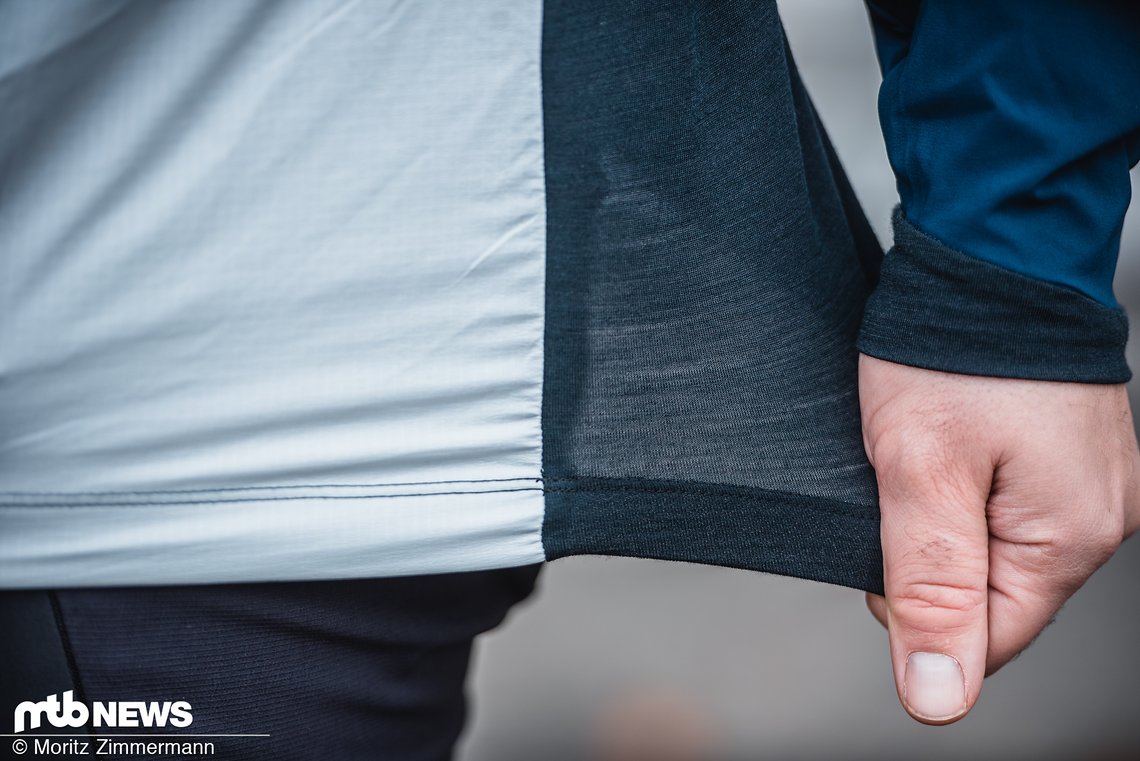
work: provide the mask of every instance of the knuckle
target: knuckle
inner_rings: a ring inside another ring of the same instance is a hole
[[[897,585],[894,590],[888,590],[892,615],[904,625],[919,629],[935,629],[947,634],[974,626],[979,614],[984,613],[988,593],[986,587],[928,579],[911,579]]]
[[[1122,523],[1122,540],[1130,539],[1140,528],[1140,504],[1131,504],[1126,510],[1126,514]]]
[[[1072,526],[1060,532],[1048,543],[1041,546],[1039,562],[1047,576],[1064,580],[1066,587],[1077,588],[1094,571],[1105,563],[1114,555],[1122,540],[1123,528],[1119,521],[1104,521],[1089,525]]]
[[[1104,552],[1112,553],[1117,549],[1123,540],[1124,526],[1123,517],[1119,520],[1106,521],[1099,530],[1094,533],[1093,540],[1094,546]]]
[[[1087,530],[1082,542],[1084,552],[1092,563],[1098,567],[1110,559],[1122,541],[1123,535],[1123,521],[1106,520],[1100,522],[1095,526]]]
[[[1100,510],[1093,512],[1096,518],[1090,517],[1072,526],[1061,534],[1058,541],[1060,551],[1077,556],[1106,557],[1112,555],[1123,539],[1124,527],[1123,515],[1114,510]]]
[[[906,449],[900,448],[891,452],[891,458],[884,458],[875,465],[876,477],[880,489],[881,507],[884,511],[892,510],[901,503],[913,505],[970,505],[983,500],[988,487],[984,473],[977,467],[973,454],[961,451],[945,440],[935,439],[914,440]]]
[[[874,464],[877,472],[881,478],[900,484],[921,484],[945,474],[952,459],[952,448],[944,438],[925,430],[909,428],[896,430],[876,442]]]

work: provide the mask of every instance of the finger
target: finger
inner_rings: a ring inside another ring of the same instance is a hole
[[[1053,620],[1067,599],[1112,555],[1120,540],[1118,524],[1083,529],[1075,532],[1073,526],[1056,532],[1056,536],[1048,542],[1021,545],[992,535],[990,540],[989,643],[987,674],[995,672],[1023,651]],[[1047,504],[1048,497],[1042,497],[1040,502]]]
[[[1004,460],[994,476],[988,507],[989,542],[989,674],[1019,655],[1049,625],[1068,598],[1114,553],[1124,535],[1124,505],[1130,498],[1131,485],[1125,479],[1091,478],[1087,474],[1113,473],[1113,463],[1101,461],[1106,453],[1092,448],[1079,455],[1043,443],[1056,437],[1042,436],[1021,447],[1020,455]]]
[[[988,599],[989,621],[989,644],[986,669],[987,676],[995,672],[1025,650],[1051,622],[1069,595],[1061,591],[1058,584],[1041,577],[1018,560],[1016,555],[1023,554],[1027,547],[1010,545],[994,540],[991,545],[991,586]]]
[[[865,598],[868,609],[875,618],[884,628],[888,628],[888,616],[887,603],[885,597],[871,593],[867,593]]]
[[[971,461],[975,454],[967,449],[944,448],[928,453],[916,452],[912,441],[909,450],[885,455],[880,449],[874,463],[879,484],[885,585],[892,661],[898,693],[906,710],[917,720],[934,725],[952,722],[964,715],[977,700],[985,670],[988,636],[987,609],[988,583],[988,533],[985,509],[992,472],[991,463]]]

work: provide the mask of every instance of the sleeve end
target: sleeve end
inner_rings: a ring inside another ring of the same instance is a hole
[[[1132,377],[1124,355],[1129,325],[1123,309],[1109,307],[1071,288],[1035,279],[954,250],[910,224],[899,206],[894,213],[895,244],[884,259],[879,283],[867,302],[857,343],[860,352],[882,359],[923,368],[974,375],[1056,381],[1113,384],[1124,383]]]

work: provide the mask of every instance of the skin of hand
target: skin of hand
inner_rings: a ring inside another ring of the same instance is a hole
[[[964,716],[977,701],[983,680],[1028,646],[1069,598],[1140,524],[1140,457],[1128,398],[1124,385],[1101,385],[980,377],[915,368],[861,355],[859,361],[859,391],[865,449],[876,474],[879,491],[886,598],[868,594],[868,606],[889,632],[892,665],[900,701],[912,717],[926,724],[948,724]]]

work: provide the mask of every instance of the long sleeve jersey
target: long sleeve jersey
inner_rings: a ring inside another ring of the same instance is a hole
[[[390,576],[516,566],[575,554],[632,555],[748,568],[882,591],[876,482],[863,450],[857,395],[858,351],[942,370],[1085,382],[1123,381],[1125,322],[1109,288],[1136,142],[1136,15],[1123,4],[933,3],[875,7],[885,78],[880,109],[902,199],[894,248],[883,256],[798,76],[774,3],[749,0],[486,0],[458,8],[445,0],[415,2],[0,0],[0,587],[197,583]]]

